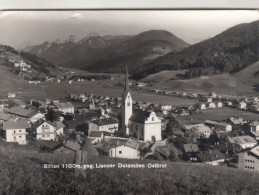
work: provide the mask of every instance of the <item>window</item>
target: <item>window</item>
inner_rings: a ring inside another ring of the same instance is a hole
[[[129,103],[128,101],[127,106],[130,106],[130,102]]]
[[[119,151],[119,154],[122,154],[122,151]]]
[[[47,136],[48,137],[50,137],[49,133]]]
[[[22,138],[22,136],[19,136],[19,138]]]
[[[42,135],[42,137],[45,137],[45,135]]]
[[[21,130],[18,131],[21,132]]]
[[[154,117],[152,117],[152,121],[154,121]]]

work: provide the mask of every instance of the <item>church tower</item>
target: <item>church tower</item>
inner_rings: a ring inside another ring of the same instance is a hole
[[[129,120],[132,114],[132,98],[130,93],[129,90],[128,73],[128,69],[126,64],[126,66],[125,84],[124,88],[122,100],[123,101],[122,110],[122,129],[125,136],[129,135],[129,131],[130,129],[129,124]]]

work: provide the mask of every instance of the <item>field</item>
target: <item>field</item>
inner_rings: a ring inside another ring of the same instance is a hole
[[[36,84],[30,84],[23,79],[9,72],[7,68],[0,66],[0,76],[1,80],[0,85],[0,94],[3,98],[9,92],[16,92],[18,98],[25,100],[34,99],[43,99],[47,98],[56,99],[60,99],[66,101],[69,94],[92,93],[96,94],[97,96],[101,96],[122,97],[123,87],[116,86],[119,82],[123,82],[124,78],[122,75],[114,75],[114,80],[110,80],[110,79],[94,81],[74,82],[73,84],[69,84],[65,82],[58,83],[46,82],[35,85]],[[183,105],[194,105],[197,100],[178,98],[180,97],[171,97],[162,95],[158,95],[153,93],[148,93],[143,91],[131,90],[132,94],[134,100],[138,101],[142,101],[158,103],[165,104],[171,104],[176,106]]]
[[[254,74],[259,71],[259,62],[258,62],[250,66],[249,66],[241,71],[233,74],[223,73],[225,74],[219,74],[211,76],[204,76],[187,80],[174,80],[176,74],[182,73],[179,70],[175,71],[162,71],[158,73],[145,77],[143,80],[151,81],[154,88],[163,89],[169,89],[177,91],[194,92],[205,93],[212,92],[212,91],[222,95],[227,95],[250,96],[258,96],[259,92],[258,87],[259,74]]]
[[[185,122],[186,123],[198,123],[203,122],[206,120],[217,120],[219,121],[227,119],[233,116],[241,117],[245,119],[246,120],[259,120],[259,114],[241,110],[234,108],[224,107],[222,108],[210,109],[202,110],[201,113],[187,116],[177,116],[178,119]]]
[[[59,156],[51,154],[45,154],[6,150],[0,147],[0,153],[1,157],[0,164],[1,169],[0,182],[0,190],[1,194],[60,194],[64,195],[69,194],[160,194],[252,194],[258,194],[259,190],[258,182],[259,174],[226,167],[215,167],[207,165],[155,161],[137,160],[129,160],[102,158],[89,160],[88,164],[102,163],[103,164],[118,164],[116,163],[131,164],[140,163],[147,166],[149,162],[153,164],[159,163],[162,164],[166,163],[167,168],[127,168],[85,169],[85,177],[75,175],[75,169],[64,169],[60,167],[62,163],[72,163],[71,159],[64,156]],[[43,168],[43,164],[53,163],[61,168],[54,169],[50,168]]]

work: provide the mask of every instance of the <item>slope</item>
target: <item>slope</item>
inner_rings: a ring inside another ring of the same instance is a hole
[[[149,82],[153,88],[162,88],[170,90],[181,91],[185,91],[207,93],[213,91],[222,94],[228,94],[244,96],[254,95],[257,96],[259,92],[259,61],[253,64],[238,72],[233,74],[225,73],[208,76],[201,76],[196,78],[190,79],[179,79],[178,74],[183,74],[184,70],[178,71],[163,71],[153,74],[152,74],[140,80],[142,81]]]
[[[128,64],[129,69],[132,70],[138,67],[172,51],[177,51],[189,46],[184,41],[178,38],[168,31],[160,30],[151,30],[132,36],[100,36],[97,34],[88,35],[83,39],[76,43],[72,41],[68,43],[58,41],[58,43],[50,43],[46,42],[40,45],[31,47],[25,50],[44,58],[58,65],[62,66],[85,69],[94,72],[120,72],[124,70],[125,64]]]
[[[208,75],[223,72],[231,73],[236,72],[254,63],[259,60],[259,21],[254,21],[256,22],[241,24],[233,27],[212,38],[191,46],[179,52],[172,52],[153,61],[137,69],[132,76],[136,79],[141,79],[148,75],[164,70],[170,70],[189,69],[185,76],[188,78],[196,77],[202,75]]]

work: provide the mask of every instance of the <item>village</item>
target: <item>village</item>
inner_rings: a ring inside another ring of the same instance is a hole
[[[148,92],[196,99],[200,102],[191,106],[174,107],[170,104],[165,105],[148,102],[134,101],[131,96],[132,83],[128,82],[128,74],[126,69],[124,89],[121,97],[98,96],[92,93],[70,94],[65,100],[46,99],[42,100],[32,99],[28,102],[19,99],[19,94],[12,92],[8,93],[6,97],[2,97],[0,103],[1,145],[16,143],[17,147],[24,145],[30,145],[32,149],[40,152],[65,154],[76,154],[77,151],[84,150],[96,157],[105,156],[112,158],[141,159],[149,159],[161,161],[177,161],[234,167],[254,171],[259,171],[259,148],[258,144],[259,136],[259,121],[253,118],[245,119],[232,113],[232,116],[219,121],[208,118],[201,122],[195,121],[194,116],[198,116],[205,110],[219,110],[225,108],[240,110],[246,113],[258,114],[259,108],[259,102],[258,97],[242,98],[230,98],[222,97],[212,92],[208,94],[181,93],[169,91],[152,90]],[[143,88],[144,83],[134,84]]]

